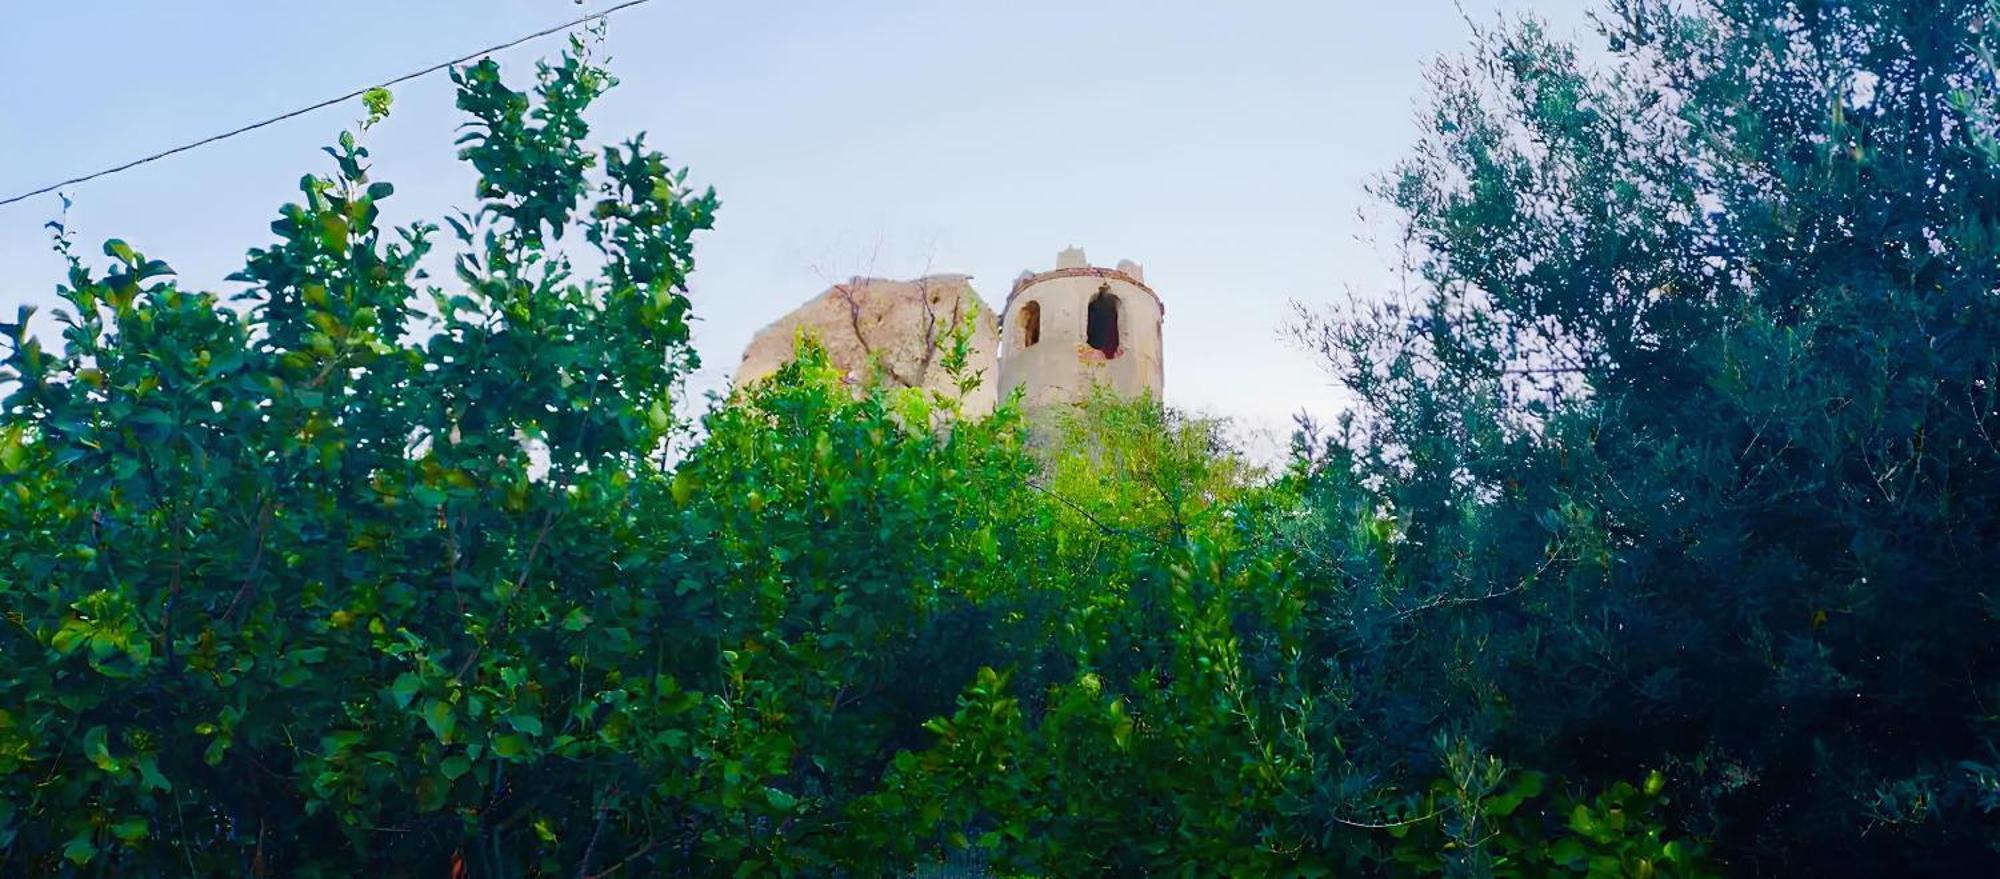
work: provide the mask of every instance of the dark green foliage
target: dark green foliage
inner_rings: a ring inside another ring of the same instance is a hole
[[[1661,766],[1680,792],[1672,812],[1748,874],[1970,873],[2000,857],[1994,761],[2000,654],[1991,591],[2000,531],[2000,307],[2000,166],[1991,145],[1994,68],[1983,47],[1995,20],[1985,3],[1708,0],[1685,9],[1616,1],[1602,23],[1615,62],[1594,74],[1530,23],[1490,37],[1478,57],[1439,69],[1434,135],[1383,189],[1409,219],[1411,268],[1422,282],[1405,303],[1341,313],[1306,330],[1364,402],[1349,431],[1315,448],[1309,541],[1355,590],[1330,636],[1357,679],[1355,706],[1390,743],[1445,722],[1512,759],[1579,778]],[[1381,522],[1387,545],[1356,541],[1356,521]]]

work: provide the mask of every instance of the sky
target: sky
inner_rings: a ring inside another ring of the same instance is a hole
[[[619,85],[592,110],[593,135],[609,143],[639,131],[723,200],[716,229],[698,240],[691,286],[704,369],[691,383],[697,393],[723,387],[752,333],[839,279],[961,272],[996,307],[1019,272],[1052,268],[1059,248],[1081,245],[1099,266],[1134,259],[1165,302],[1166,399],[1178,407],[1236,419],[1246,432],[1281,437],[1294,412],[1337,412],[1340,397],[1325,372],[1281,334],[1293,301],[1316,305],[1379,294],[1394,285],[1393,215],[1366,191],[1416,143],[1428,65],[1467,46],[1472,22],[1532,11],[1562,35],[1586,37],[1585,0],[1208,0],[1011,0],[1005,3],[656,0],[612,17],[606,47]],[[612,5],[608,0],[344,0],[340,2],[0,1],[0,199],[331,97]],[[73,188],[69,224],[89,251],[112,236],[176,267],[184,286],[223,290],[248,248],[271,242],[268,225],[305,172],[329,169],[321,147],[363,114],[357,100]],[[396,87],[393,115],[368,134],[376,178],[396,184],[386,221],[436,220],[471,201],[473,174],[453,157],[458,114],[442,73]],[[0,208],[0,312],[26,302],[52,308],[63,267],[42,227],[61,207],[50,194]],[[495,56],[524,83],[537,57],[554,57],[561,39],[543,38]]]

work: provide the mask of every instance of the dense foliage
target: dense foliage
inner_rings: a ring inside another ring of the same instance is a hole
[[[389,110],[384,93],[248,257],[236,303],[180,288],[167,266],[112,240],[99,268],[53,223],[70,266],[59,347],[9,323],[0,450],[0,875],[797,875],[1663,876],[1966,873],[2000,856],[1993,571],[2000,499],[2000,325],[1994,312],[2000,165],[1990,15],[1982,4],[1706,0],[1690,12],[1620,0],[1604,16],[1609,61],[1594,69],[1528,22],[1483,35],[1476,54],[1437,68],[1432,132],[1382,190],[1406,220],[1410,285],[1401,299],[1303,315],[1298,327],[1357,400],[1338,426],[1304,425],[1287,465],[1265,473],[1232,451],[1227,426],[1138,401],[1097,398],[1072,411],[964,417],[954,397],[843,373],[810,341],[770,380],[685,423],[693,243],[719,206],[641,140],[592,150],[583,111],[611,83],[579,42],[523,93],[487,61],[455,72],[479,203],[446,224],[384,228],[362,136]],[[965,328],[943,340],[937,363],[969,388]]]
[[[1688,15],[1665,4],[1618,0],[1602,19],[1613,63],[1598,73],[1531,24],[1491,36],[1475,57],[1439,68],[1433,135],[1382,189],[1406,217],[1411,288],[1402,300],[1310,319],[1304,331],[1361,400],[1357,417],[1314,451],[1312,548],[1364,596],[1341,650],[1357,677],[1355,710],[1373,719],[1376,748],[1451,722],[1500,754],[1576,778],[1657,765],[1677,792],[1676,819],[1746,871],[1790,875],[1970,874],[2000,858],[2000,643],[1991,578],[2000,562],[2000,306],[2000,154],[1994,146],[1994,9],[1974,1],[1704,0]],[[1394,549],[1364,552],[1352,544],[1356,517],[1382,522]]]

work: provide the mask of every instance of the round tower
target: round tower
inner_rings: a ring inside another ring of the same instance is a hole
[[[1014,284],[1003,309],[998,391],[1003,396],[1022,386],[1027,408],[1080,401],[1098,384],[1124,396],[1161,395],[1163,389],[1162,300],[1143,280],[1143,269],[1136,263],[1122,260],[1115,269],[1090,266],[1081,248],[1070,248],[1060,252],[1055,270],[1023,273]]]

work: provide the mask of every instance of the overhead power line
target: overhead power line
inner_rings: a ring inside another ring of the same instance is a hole
[[[0,201],[3,206],[126,170],[230,138],[356,98],[375,88],[386,88],[528,42],[604,18],[626,9],[648,3],[653,0],[626,0],[601,11],[590,14],[408,73],[375,85],[367,86],[266,119],[174,147],[111,167],[38,188]]]

